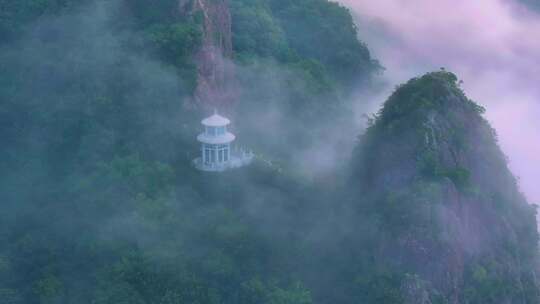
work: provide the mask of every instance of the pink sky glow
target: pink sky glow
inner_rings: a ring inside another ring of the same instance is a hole
[[[521,188],[531,202],[540,204],[540,115],[540,16],[511,0],[376,0],[338,0],[344,5],[350,8],[357,19],[360,35],[387,70],[385,74],[393,84],[401,83],[412,77],[443,67],[456,73],[464,82],[463,86],[469,97],[487,108],[487,118],[497,130],[502,148],[509,158],[511,168],[520,181]]]

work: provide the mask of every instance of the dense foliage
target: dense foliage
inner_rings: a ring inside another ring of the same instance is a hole
[[[354,182],[365,199],[360,211],[379,220],[380,238],[377,247],[381,248],[379,263],[393,265],[393,270],[404,275],[415,275],[433,285],[422,287],[432,294],[441,294],[449,303],[454,299],[462,303],[537,303],[540,298],[534,278],[538,268],[538,234],[536,226],[536,210],[526,202],[507,166],[506,159],[498,146],[495,132],[482,117],[484,109],[466,97],[460,88],[455,74],[441,71],[413,79],[396,90],[373,121],[357,150]],[[392,244],[389,239],[398,240]],[[400,253],[393,256],[397,249]]]
[[[343,134],[340,130],[354,128],[353,109],[348,101],[351,94],[367,88],[381,69],[379,63],[372,58],[366,46],[357,39],[357,32],[351,16],[347,9],[334,2],[315,0],[284,1],[278,0],[232,0],[231,5],[233,24],[233,44],[235,51],[235,60],[239,66],[238,78],[242,89],[237,110],[242,137],[250,147],[269,152],[273,157],[293,165],[301,163],[306,151],[321,149],[322,144],[336,147],[332,154],[346,151],[356,133]],[[321,138],[333,139],[325,144]],[[258,140],[262,135],[266,141]],[[338,149],[338,145],[343,145],[344,149]],[[274,125],[270,131],[267,125]],[[349,155],[339,155],[345,159]]]
[[[432,291],[428,278],[409,265],[398,264],[388,252],[399,247],[395,240],[404,231],[439,238],[439,225],[426,219],[427,202],[408,198],[418,193],[398,192],[374,204],[358,191],[390,167],[364,170],[370,179],[355,175],[351,184],[342,184],[342,172],[334,172],[329,179],[311,181],[289,164],[292,156],[311,158],[319,144],[339,145],[329,137],[341,132],[353,137],[356,131],[349,129],[346,103],[342,97],[348,95],[354,83],[365,85],[380,68],[357,38],[351,16],[343,7],[325,0],[231,0],[235,55],[242,92],[233,114],[243,118],[235,131],[264,156],[251,167],[218,175],[204,174],[191,167],[191,161],[199,152],[194,140],[203,111],[190,102],[197,78],[193,55],[201,43],[202,28],[199,16],[180,15],[177,11],[178,1],[0,0],[0,198],[0,303],[13,304],[55,303],[164,303],[304,304],[315,303],[399,303],[406,300],[404,286],[419,286]],[[462,193],[490,195],[488,203],[507,219],[518,239],[502,238],[492,256],[474,256],[463,273],[468,303],[485,303],[519,290],[525,303],[534,303],[537,289],[524,274],[521,288],[509,290],[516,282],[504,266],[508,256],[523,262],[522,269],[533,266],[537,239],[531,208],[513,204],[514,184],[505,170],[495,173],[509,192],[489,193],[474,187],[474,172],[484,172],[485,168],[448,167],[424,153],[418,163],[423,179],[414,185],[420,194],[437,196],[437,183],[449,179]],[[400,89],[389,101],[366,135],[368,163],[374,163],[388,130],[418,130],[423,113],[415,102],[421,100],[426,109],[438,109],[442,113],[451,102],[438,102],[448,83],[455,89],[455,78],[449,74],[437,74]],[[452,136],[452,145],[465,146],[471,143],[458,132]],[[430,295],[434,303],[444,303],[447,295],[442,291]],[[476,114],[481,109],[467,101],[465,108]],[[355,156],[359,168],[365,165],[363,153]],[[485,147],[499,151],[488,136]],[[505,161],[497,158],[492,160],[498,169]],[[392,144],[387,151],[400,149]]]
[[[195,302],[218,303],[311,303],[314,296],[300,276],[302,264],[295,265],[306,253],[305,235],[313,224],[306,215],[318,212],[316,207],[311,212],[305,204],[316,206],[319,199],[313,197],[314,186],[287,174],[277,165],[259,164],[247,170],[219,176],[204,175],[194,170],[190,162],[198,152],[194,139],[202,113],[195,107],[184,107],[195,87],[196,71],[192,56],[201,41],[202,28],[197,16],[179,16],[176,1],[16,1],[0,1],[0,101],[0,136],[3,142],[0,154],[2,211],[0,217],[0,303],[174,303]],[[302,94],[304,103],[321,90],[335,91],[326,70],[333,62],[320,63],[315,59],[294,50],[285,42],[288,55],[284,58],[276,53],[266,53],[266,47],[238,50],[238,61],[251,58],[247,66],[256,66],[270,76],[270,65],[256,65],[255,57],[283,63],[280,73],[293,70],[289,79],[301,74],[286,101]],[[243,22],[240,10],[240,2],[232,4],[236,24]],[[352,46],[359,47],[351,27],[348,37]],[[323,13],[319,18],[322,23],[342,22],[335,17],[326,21]],[[248,40],[259,36],[259,32],[249,32]],[[269,14],[269,23],[282,22]],[[298,113],[300,104],[289,111]]]
[[[271,57],[282,63],[303,67],[315,78],[327,75],[328,81],[334,81],[344,85],[358,85],[358,80],[367,78],[381,67],[373,60],[367,48],[355,38],[357,34],[356,29],[351,16],[346,9],[335,3],[324,1],[304,0],[300,1],[266,0],[249,1],[245,0],[234,0],[233,4],[234,32],[234,45],[240,59],[249,62],[253,56],[262,57]]]

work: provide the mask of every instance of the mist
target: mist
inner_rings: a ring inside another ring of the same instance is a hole
[[[386,96],[397,85],[426,72],[443,68],[456,73],[463,82],[463,88],[474,101],[486,107],[486,117],[497,131],[502,149],[508,155],[510,167],[520,180],[520,186],[532,203],[540,202],[540,189],[537,184],[540,177],[540,123],[538,119],[540,112],[540,68],[540,16],[517,1],[489,0],[470,1],[466,0],[443,0],[439,1],[421,0],[408,1],[390,0],[374,1],[360,0],[340,0],[339,2],[351,9],[356,18],[361,39],[367,42],[375,57],[379,58],[386,68],[385,75],[389,82]]]
[[[484,267],[498,270],[488,278],[527,282],[535,258],[537,233],[531,205],[504,203],[504,199],[515,194],[513,180],[503,185],[509,194],[487,201],[466,203],[474,227],[499,227],[494,235],[486,233],[486,240],[517,249],[510,257],[496,246],[467,250],[476,256],[465,255],[460,246],[480,235],[452,210],[465,170],[425,177],[416,155],[398,152],[409,143],[406,135],[395,141],[381,137],[384,147],[363,147],[361,141],[375,136],[361,136],[373,121],[364,116],[377,111],[395,85],[426,71],[437,70],[446,50],[445,67],[463,73],[467,92],[476,90],[489,108],[490,120],[500,121],[515,94],[501,95],[487,86],[495,83],[502,89],[516,84],[514,73],[527,71],[528,61],[502,75],[495,72],[517,57],[494,56],[500,67],[486,59],[478,80],[466,64],[476,65],[483,54],[466,62],[442,45],[427,43],[415,35],[403,35],[401,21],[417,32],[429,25],[415,23],[415,10],[401,16],[376,16],[383,11],[397,9],[389,3],[353,3],[359,24],[359,39],[348,11],[325,0],[269,1],[231,0],[232,20],[237,22],[229,34],[235,44],[235,58],[211,53],[236,75],[221,96],[208,95],[208,104],[196,97],[198,79],[197,52],[204,32],[199,13],[178,13],[178,4],[187,8],[191,1],[65,0],[36,13],[31,1],[8,0],[13,19],[0,19],[0,34],[11,33],[0,45],[0,202],[0,303],[27,304],[60,303],[131,304],[160,303],[278,303],[301,304],[324,303],[399,303],[405,296],[432,292],[435,301],[441,291],[452,295],[456,286],[482,290],[468,274]],[[197,170],[192,161],[201,154],[197,136],[202,130],[201,119],[211,114],[214,106],[232,121],[229,130],[237,136],[234,145],[253,151],[257,157],[250,166],[214,174]],[[395,176],[418,173],[422,183],[390,185]],[[534,18],[524,8],[500,6],[502,12],[510,11]],[[514,105],[511,117],[533,113]],[[524,99],[529,91],[532,81],[520,82]],[[446,285],[449,272],[461,278]],[[398,165],[385,161],[387,155],[396,156]],[[364,164],[380,164],[374,169],[362,170]],[[470,265],[452,264],[447,261],[467,261]],[[400,134],[417,134],[413,127]],[[409,164],[408,172],[400,172],[404,163]],[[457,227],[464,227],[464,243]],[[504,165],[493,172],[508,172]],[[218,2],[199,0],[199,5]],[[480,212],[494,206],[495,212]],[[471,49],[462,47],[464,57]],[[381,65],[387,69],[381,78]]]
[[[236,68],[240,82],[245,86],[238,96],[235,111],[225,110],[223,114],[232,118],[239,145],[254,150],[259,160],[250,169],[215,175],[201,173],[192,166],[192,160],[200,154],[196,138],[201,129],[200,120],[210,113],[190,99],[190,79],[161,57],[167,57],[147,44],[160,33],[137,31],[127,1],[98,1],[58,15],[45,16],[28,25],[14,42],[0,46],[0,57],[4,74],[0,80],[6,99],[0,117],[2,138],[0,192],[3,203],[0,219],[0,274],[0,302],[20,303],[55,302],[85,303],[89,298],[98,303],[132,303],[153,297],[167,303],[179,293],[198,302],[197,295],[190,295],[192,275],[184,275],[190,268],[210,295],[217,289],[236,302],[238,288],[248,280],[259,280],[277,292],[304,292],[288,272],[283,280],[279,268],[306,247],[333,240],[327,224],[330,216],[322,214],[323,192],[305,180],[330,175],[348,160],[359,132],[334,91],[314,94],[301,71],[288,69],[270,60]],[[227,295],[223,277],[235,277],[235,293]],[[290,272],[311,274],[312,268],[296,266]],[[141,295],[137,289],[139,283],[147,290],[156,295]],[[313,276],[310,281],[324,286],[323,280]],[[303,112],[299,100],[309,103]],[[124,281],[124,276],[134,278],[129,284]],[[154,286],[144,285],[148,277]],[[291,239],[302,240],[293,245]]]

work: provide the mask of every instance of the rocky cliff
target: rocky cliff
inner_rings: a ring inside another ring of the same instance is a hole
[[[372,218],[379,222],[380,236],[377,248],[378,263],[402,274],[401,294],[406,303],[481,303],[538,303],[539,299],[536,277],[538,268],[538,237],[535,218],[535,210],[525,199],[518,189],[517,182],[508,169],[505,157],[497,145],[496,134],[482,115],[484,110],[464,95],[454,74],[441,71],[412,80],[397,89],[372,123],[356,152],[354,182],[362,198],[361,209]]]
[[[201,45],[195,56],[195,60],[197,67],[197,88],[195,94],[195,99],[204,105],[213,107],[232,102],[234,92],[234,74],[233,67],[230,61],[233,55],[231,27],[231,17],[228,0],[179,0],[179,9],[181,14],[194,16],[202,28],[203,36]]]

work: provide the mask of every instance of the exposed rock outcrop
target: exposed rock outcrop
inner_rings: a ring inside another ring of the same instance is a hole
[[[195,56],[197,68],[197,86],[195,94],[196,101],[207,107],[218,107],[224,104],[231,103],[234,99],[235,93],[234,68],[231,60],[233,56],[231,25],[231,17],[228,0],[179,0],[179,10],[182,15],[191,15],[201,23],[203,36],[201,45]]]

